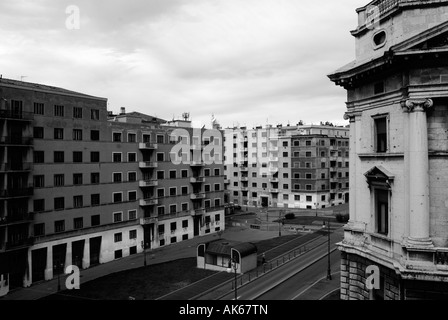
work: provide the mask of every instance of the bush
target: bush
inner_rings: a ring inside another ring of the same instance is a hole
[[[339,213],[337,214],[336,215],[336,220],[341,223],[345,223],[349,221],[349,215],[348,213],[344,214]]]
[[[295,214],[293,213],[288,213],[284,215],[285,219],[294,219],[295,218]]]

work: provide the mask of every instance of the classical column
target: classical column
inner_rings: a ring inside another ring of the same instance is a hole
[[[434,105],[432,99],[408,99],[402,103],[403,110],[408,114],[408,125],[409,130],[408,135],[408,148],[407,152],[409,167],[408,177],[409,185],[409,236],[406,243],[410,246],[424,247],[433,246],[432,241],[429,237],[429,216],[429,175],[428,142],[426,110]]]
[[[47,248],[47,259],[45,273],[45,280],[51,280],[53,277],[53,248],[50,244]]]
[[[351,223],[357,221],[356,216],[356,155],[356,138],[357,140],[356,133],[356,118],[354,115],[347,113],[343,115],[345,120],[349,120],[350,124],[349,141],[349,162],[350,166],[349,175],[349,209],[350,219],[349,219]]]

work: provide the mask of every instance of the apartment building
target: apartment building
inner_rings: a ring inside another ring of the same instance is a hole
[[[448,243],[447,196],[448,140],[446,134],[448,130],[447,114],[448,102],[448,45],[446,40],[448,33],[448,1],[383,0],[371,2],[365,6],[357,9],[359,25],[351,33],[355,37],[356,51],[356,60],[328,75],[332,81],[347,90],[348,97],[346,117],[350,122],[350,219],[345,228],[344,240],[337,245],[341,251],[341,299],[348,300],[383,299],[388,300],[447,299],[448,285]]]
[[[107,111],[107,99],[49,86],[0,78],[0,123],[1,127],[0,154],[0,295],[7,293],[10,288],[30,285],[34,282],[51,279],[64,271],[67,266],[74,265],[82,269],[141,252],[145,249],[156,248],[224,229],[224,175],[222,161],[216,161],[222,153],[222,134],[218,131],[191,128],[191,123],[184,122],[181,130],[176,123],[166,123],[161,119],[133,112],[114,115]],[[172,152],[180,146],[187,156],[177,161],[178,154]]]
[[[341,204],[349,201],[348,188],[348,173],[349,167],[348,154],[348,128],[325,125],[269,126],[250,129],[245,127],[225,128],[225,167],[227,191],[227,197],[230,202],[244,206],[251,206],[317,209]]]

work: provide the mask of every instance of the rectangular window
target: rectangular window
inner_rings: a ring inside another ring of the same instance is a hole
[[[73,185],[79,185],[83,184],[83,174],[81,173],[76,173],[74,174],[73,175]]]
[[[128,213],[128,219],[131,220],[136,220],[137,218],[137,210],[129,210]]]
[[[135,172],[128,172],[128,181],[131,182],[137,181],[137,173]]]
[[[188,220],[183,220],[182,223],[182,228],[188,228]]]
[[[98,172],[94,172],[92,173],[91,174],[91,184],[99,184],[100,182],[100,173]]]
[[[186,186],[185,186],[181,187],[182,196],[183,195],[187,195],[188,193],[188,187]]]
[[[100,152],[96,151],[92,151],[91,153],[90,151],[90,162],[95,163],[101,162],[100,161]]]
[[[182,211],[188,211],[188,203],[182,203],[181,207]]]
[[[116,212],[114,213],[113,214],[113,221],[114,223],[121,222],[123,221],[122,212]]]
[[[122,182],[122,173],[120,172],[116,173],[113,173],[113,181],[114,183],[118,183]]]
[[[169,187],[170,196],[176,196],[177,192],[177,188],[175,187],[171,187],[170,189]]]
[[[182,170],[181,173],[181,177],[183,178],[187,178],[188,176],[188,170]]]
[[[57,163],[64,163],[64,151],[54,151],[54,162]]]
[[[122,233],[115,233],[114,236],[114,240],[115,244],[117,242],[121,242],[122,240]]]
[[[78,163],[82,162],[83,158],[83,154],[82,151],[73,151],[73,161],[74,163]]]
[[[137,191],[128,191],[128,201],[135,201],[137,198]]]
[[[54,224],[55,233],[62,232],[66,231],[65,230],[65,221],[63,220],[58,220],[60,221],[55,221]]]
[[[97,109],[91,109],[91,120],[99,120],[100,116],[99,118],[99,110]]]
[[[132,143],[135,142],[136,142],[136,134],[134,133],[128,133],[128,142]]]
[[[82,195],[78,195],[73,197],[73,207],[75,208],[79,208],[83,207],[83,197]]]
[[[83,218],[81,217],[77,218],[74,218],[74,229],[82,229],[83,227]]]
[[[121,142],[122,138],[122,133],[120,132],[113,132],[113,142]]]
[[[388,235],[388,221],[389,199],[389,193],[387,190],[379,189],[375,189],[376,217],[376,231],[381,234]]]
[[[65,208],[65,202],[64,197],[56,197],[58,198],[54,198],[54,210],[61,210]]]
[[[44,104],[42,103],[34,103],[34,114],[43,115],[44,115]]]
[[[171,205],[169,207],[170,214],[175,214],[177,211],[177,205],[175,204]]]
[[[300,195],[294,195],[294,200],[296,201],[300,201]]]
[[[100,194],[91,194],[91,206],[99,206],[100,204]]]
[[[128,153],[128,162],[136,162],[137,160],[137,154],[133,152],[132,153]]]
[[[164,153],[157,153],[156,156],[156,160],[159,162],[163,162],[164,160]]]
[[[220,184],[218,183],[219,184],[214,184],[214,191],[219,191],[220,189]]]
[[[130,230],[129,233],[129,239],[136,239],[137,237],[137,230]]]
[[[45,185],[45,176],[43,175],[35,175],[33,178],[34,184],[34,188],[43,188]]]
[[[308,202],[312,202],[312,196],[306,196],[306,201]]]
[[[164,178],[164,171],[157,171],[156,176],[157,174],[157,179],[159,180],[163,180]]]
[[[73,129],[73,140],[80,141],[83,139],[82,136],[82,129]]]
[[[120,162],[122,161],[121,158],[122,160],[122,155],[123,154],[114,152],[113,155],[113,162],[118,163],[116,162]]]
[[[159,144],[163,144],[164,142],[164,136],[162,135],[157,135],[157,136],[156,140],[157,138],[157,143]]]
[[[165,207],[163,206],[159,206],[161,207],[157,207],[157,211],[158,215],[164,215],[165,213]]]
[[[34,127],[33,130],[33,138],[38,139],[43,139],[44,137],[44,128],[42,127]]]
[[[90,137],[92,141],[99,141],[100,135],[100,131],[98,130],[91,130],[90,133]]]
[[[64,138],[64,129],[62,128],[54,128],[54,139],[61,140]]]
[[[118,193],[113,193],[113,201],[114,203],[118,203],[123,201],[122,198],[122,192],[116,192]]]
[[[100,215],[92,215],[91,218],[91,226],[96,226],[100,225]]]
[[[64,181],[64,174],[55,174],[54,177],[54,185],[55,187],[60,186],[64,186],[65,182]]]
[[[82,107],[73,107],[73,118],[82,119],[82,111],[83,111]]]
[[[377,118],[374,120],[375,126],[375,140],[376,152],[386,152],[387,150],[387,117],[380,117],[382,118]]]
[[[60,117],[64,117],[64,106],[62,105],[54,105],[54,116]]]

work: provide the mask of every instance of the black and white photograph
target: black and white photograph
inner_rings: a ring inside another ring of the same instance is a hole
[[[418,300],[448,300],[448,0],[126,0],[0,0],[0,308],[16,301],[36,301],[43,306],[104,301],[160,311],[169,318],[278,317],[280,308],[286,314],[302,314],[307,306],[328,313],[347,301]]]

